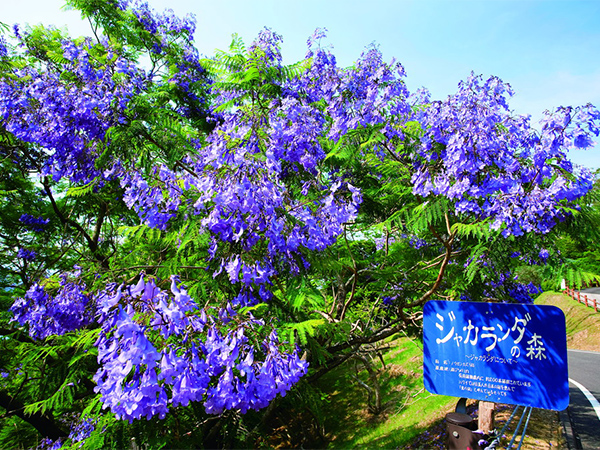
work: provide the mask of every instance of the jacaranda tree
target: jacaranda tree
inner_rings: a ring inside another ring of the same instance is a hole
[[[282,63],[280,36],[266,28],[247,49],[237,36],[228,51],[202,59],[193,43],[194,18],[155,13],[146,2],[124,0],[66,0],[90,21],[92,37],[72,38],[56,28],[12,28],[0,39],[1,297],[0,405],[4,410],[0,435],[1,446],[126,447],[132,438],[153,448],[249,445],[277,400],[291,391],[299,400],[310,395],[310,382],[352,357],[369,364],[364,355],[377,343],[405,329],[418,329],[421,307],[430,298],[528,302],[539,287],[518,283],[513,268],[552,260],[554,226],[579,217],[580,199],[592,188],[592,175],[568,162],[567,150],[592,147],[600,115],[592,105],[548,111],[539,131],[509,109],[510,87],[499,79],[471,75],[446,101],[431,100],[426,91],[408,93],[401,64],[385,62],[376,47],[368,47],[351,68],[339,68],[319,29],[309,40],[306,58],[288,67]]]

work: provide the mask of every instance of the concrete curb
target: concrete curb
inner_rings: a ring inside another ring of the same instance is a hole
[[[569,406],[564,410],[559,412],[559,419],[562,427],[563,435],[567,444],[567,450],[582,450],[583,448],[579,437],[573,425]]]

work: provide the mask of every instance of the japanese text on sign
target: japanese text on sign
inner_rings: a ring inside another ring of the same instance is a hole
[[[521,354],[521,350],[519,346],[525,334],[527,323],[531,321],[531,316],[527,313],[524,318],[514,316],[512,321],[513,325],[505,330],[501,323],[496,323],[495,326],[477,326],[473,325],[472,320],[468,318],[468,324],[462,327],[462,335],[460,330],[455,330],[454,322],[456,317],[452,311],[447,314],[448,321],[451,327],[447,334],[442,338],[435,338],[438,345],[453,341],[459,346],[463,345],[468,346],[485,345],[485,351],[490,353],[499,343],[512,338],[511,357],[518,358]],[[533,334],[530,340],[525,341],[529,345],[525,349],[527,358],[533,359],[535,358],[539,359],[546,358],[544,345],[542,337],[537,334]],[[444,332],[444,325],[445,317],[436,312],[437,321],[436,326],[440,331]],[[501,358],[502,362],[512,362],[512,360],[505,360]],[[482,330],[481,334],[478,332]]]

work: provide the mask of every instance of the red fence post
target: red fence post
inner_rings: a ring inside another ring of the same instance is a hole
[[[583,298],[584,296],[585,305],[588,306],[589,306],[588,303],[588,298],[586,294],[584,294]]]

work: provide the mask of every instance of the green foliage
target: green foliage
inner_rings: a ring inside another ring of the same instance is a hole
[[[377,358],[372,362],[377,370],[381,390],[384,413],[377,416],[367,412],[367,397],[365,389],[355,381],[355,376],[366,384],[370,383],[368,373],[360,364],[356,365],[351,361],[327,374],[317,384],[326,395],[326,402],[322,406],[324,419],[323,432],[332,437],[328,447],[335,448],[405,448],[413,438],[427,428],[429,420],[439,417],[441,411],[450,410],[457,400],[442,396],[433,396],[424,391],[422,373],[422,350],[417,342],[404,337],[391,340],[382,351],[385,368]]]
[[[457,222],[452,225],[451,231],[455,233],[458,238],[463,238],[467,239],[472,238],[485,241],[490,239],[498,233],[490,229],[489,220],[485,220],[477,222],[469,223],[461,223]]]
[[[323,326],[326,322],[325,319],[310,319],[306,321],[282,325],[281,331],[282,335],[290,344],[294,345],[298,344],[305,347],[308,343],[308,338],[314,336],[319,328]]]
[[[447,199],[443,198],[437,198],[433,200],[428,200],[418,205],[413,210],[408,225],[417,233],[424,233],[431,227],[439,224],[443,222],[445,217],[449,210],[449,203]]]
[[[518,278],[521,282],[526,284],[531,283],[538,285],[542,283],[543,279],[542,270],[539,266],[522,266],[515,269],[515,273]]]

